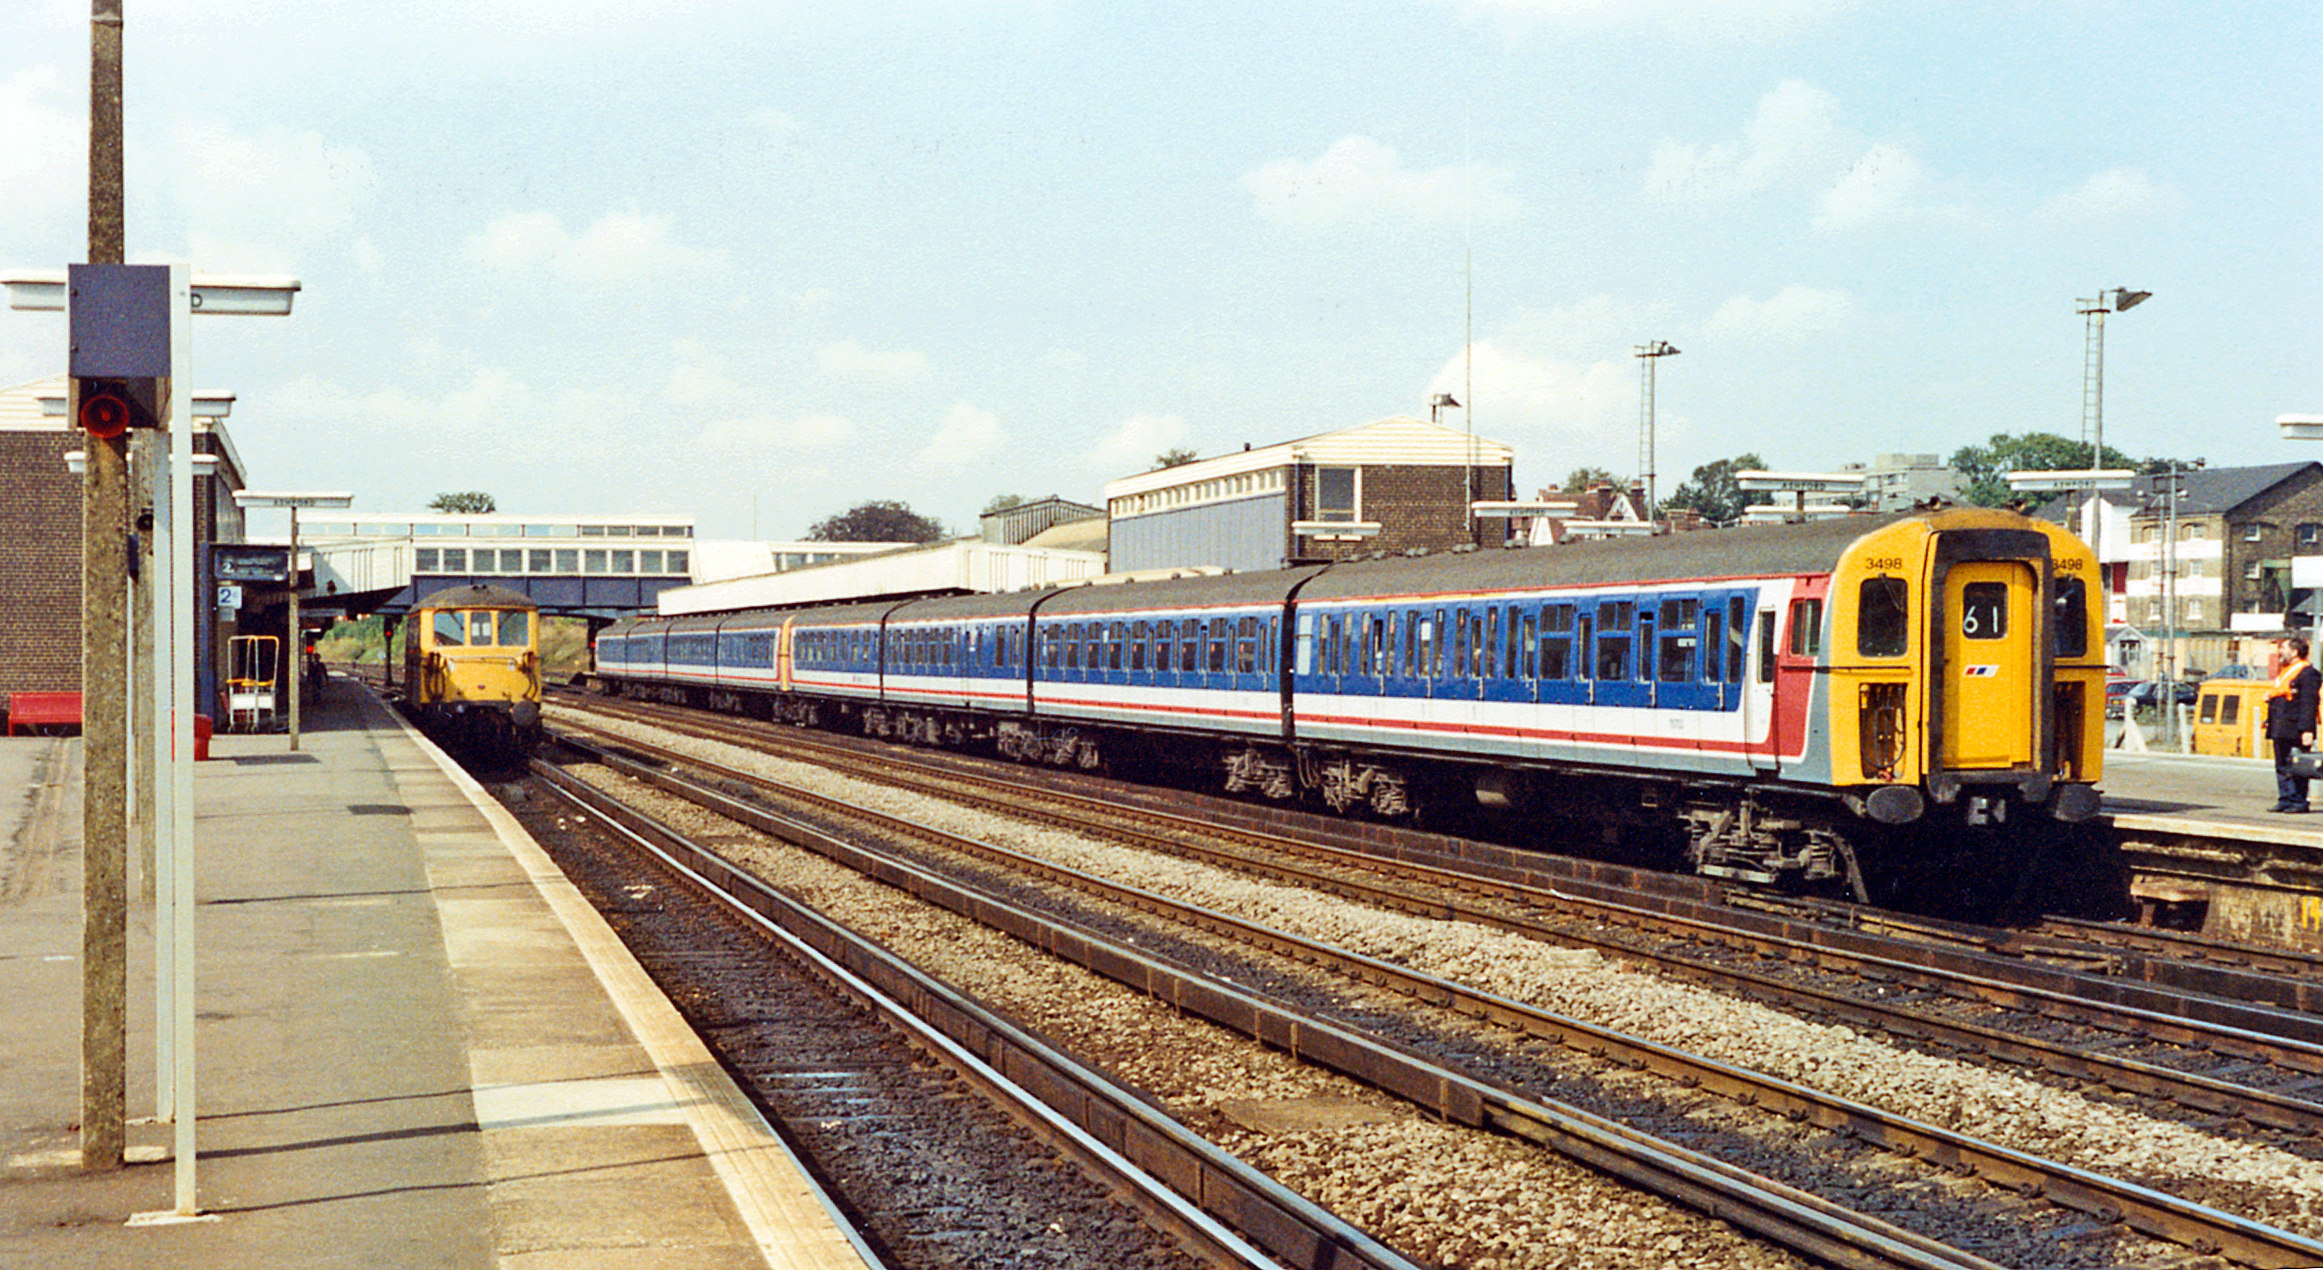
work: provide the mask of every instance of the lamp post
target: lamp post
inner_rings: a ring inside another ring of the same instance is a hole
[[[2183,487],[2181,481],[2183,467],[2174,460],[2169,465],[2167,488],[2156,491],[2164,502],[2164,540],[2161,560],[2163,571],[2164,646],[2162,657],[2162,674],[2158,682],[2157,700],[2163,713],[2162,739],[2165,747],[2179,743],[2178,711],[2178,625],[2180,618],[2177,608],[2178,538],[2178,516]],[[2193,466],[2199,470],[2205,463],[2198,459]]]
[[[153,447],[155,522],[153,742],[157,766],[169,774],[156,782],[152,811],[156,830],[157,1064],[168,1072],[156,1100],[173,1123],[174,1210],[137,1216],[140,1222],[201,1220],[197,1194],[195,995],[195,861],[193,828],[194,630],[194,456],[192,413],[221,417],[232,399],[227,395],[165,392],[163,414],[169,445]],[[186,375],[190,317],[195,314],[288,316],[300,284],[294,277],[197,277],[184,265],[172,265],[158,308],[171,379]],[[126,1033],[120,1014],[94,1021],[84,1014],[83,1168],[115,1168],[121,1163],[125,1046],[96,1032]],[[84,727],[84,860],[126,852],[126,823],[121,820],[128,741],[124,719],[101,735]],[[70,311],[70,270],[12,272],[0,276],[12,309]],[[119,965],[108,953],[84,953],[84,1000],[100,1001],[126,991]],[[125,945],[125,919],[111,894],[85,900],[84,927],[116,932]],[[84,714],[122,713],[113,689],[84,673]],[[112,444],[91,441],[82,453],[94,482],[114,463]],[[125,621],[96,638],[84,633],[84,651],[126,644]],[[92,829],[87,808],[105,807],[114,819]],[[116,548],[88,554],[123,557]],[[140,312],[150,331],[154,312]]]
[[[1656,366],[1660,358],[1677,355],[1682,351],[1665,341],[1656,340],[1633,348],[1633,355],[1642,361],[1640,458],[1639,463],[1645,486],[1645,516],[1650,523],[1655,517],[1655,412]]]
[[[298,557],[299,510],[304,507],[345,508],[351,505],[352,493],[260,492],[236,491],[233,498],[240,507],[279,507],[289,509],[290,517],[286,677],[288,681],[289,697],[287,734],[289,750],[296,751],[300,748],[300,718],[301,684],[305,662],[300,629],[300,571]]]
[[[2094,300],[2077,300],[2077,311],[2085,317],[2085,363],[2083,417],[2083,436],[2092,442],[2090,468],[2100,468],[2105,460],[2102,427],[2104,319],[2109,312],[2124,312],[2149,298],[2152,293],[2117,287],[2101,291]],[[2092,517],[2090,545],[2102,572],[2107,568],[2102,548],[2103,510],[2100,506]],[[2109,580],[2105,590],[2109,601],[2111,587]]]

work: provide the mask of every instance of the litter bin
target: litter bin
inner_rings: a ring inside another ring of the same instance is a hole
[[[195,714],[194,719],[194,761],[205,761],[209,759],[210,743],[213,731],[213,719],[208,715]]]

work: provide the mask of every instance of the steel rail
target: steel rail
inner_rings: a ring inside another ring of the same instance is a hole
[[[2079,1008],[2131,1028],[2158,1014],[2191,1026],[2165,1038],[2323,1074],[2323,1014],[2301,1008],[2313,993],[2255,1001],[2208,995],[2195,988],[2130,982],[2123,978],[2034,965],[1947,932],[1940,946],[1866,930],[1836,928],[1825,921],[1672,894],[1657,894],[1644,906],[1630,888],[1597,880],[1587,868],[1574,874],[1542,866],[1540,855],[1481,843],[1462,843],[1458,855],[1377,841],[1358,848],[1246,826],[1224,830],[1212,820],[1140,805],[1138,815],[1209,837],[1230,833],[1278,849],[1324,854],[1352,868],[1403,874],[1427,885],[1471,889],[1484,882],[1507,884],[1506,896],[1542,902],[1552,891],[1567,903],[1602,903],[1659,909],[1668,919],[1761,941],[1790,959],[1825,955],[1871,959],[1863,963],[1908,966],[1914,974],[1958,973],[1996,1004],[2044,1009]],[[732,728],[721,731],[690,717],[656,716],[652,725],[737,744]],[[1120,809],[1119,802],[1065,790],[1042,790],[1041,795],[1054,801]],[[939,779],[1017,788],[995,775],[947,771]],[[2295,1043],[2279,1056],[2248,1046],[2249,1037],[2280,1037]],[[1883,917],[1876,925],[1925,928],[1920,920]],[[879,779],[895,782],[898,764],[890,756]],[[806,742],[827,752],[856,753],[818,740]]]
[[[1136,1205],[1142,1215],[1212,1264],[1279,1270],[1274,1260],[1318,1270],[1422,1270],[1415,1263],[1214,1146],[1115,1084],[876,945],[799,904],[679,833],[537,758],[531,772],[558,794],[594,814],[668,872],[766,934],[821,977],[863,1001],[1028,1127],[1036,1136]]]
[[[1535,937],[1570,942],[1572,937],[1464,900],[1481,883],[1504,898],[1632,925],[1701,924],[1751,940],[1759,951],[1797,960],[1835,961],[1882,981],[1906,981],[2017,1008],[2076,1018],[2094,1012],[2108,1025],[2309,1070],[2323,1070],[2323,1048],[2232,1029],[2188,1027],[2178,1016],[2106,1005],[1953,970],[1934,974],[1918,962],[1824,948],[1790,936],[1801,923],[1777,917],[1780,933],[1736,929],[1737,924],[1760,926],[1760,915],[1665,899],[1659,909],[1635,904],[1591,885],[1568,877],[1549,887],[1512,879],[1406,859],[1384,862],[1362,851],[1239,829],[1221,831],[1191,816],[1140,807],[1136,813],[1190,837],[1239,837],[1268,849],[1321,855],[1344,867],[1378,872],[1383,863],[1454,898],[1422,896],[1345,877],[1315,874],[1177,838],[1162,839],[1161,848],[1234,870],[1339,893],[1362,902],[1436,918],[1468,921]],[[1683,978],[1741,991],[1759,1000],[2070,1077],[2098,1082],[2127,1093],[2165,1099],[2207,1114],[2236,1116],[2293,1133],[2323,1134],[2323,1102],[1959,1020],[1898,1003],[1881,1003],[1665,951],[1606,944],[1609,951]],[[1070,792],[1042,791],[1042,798],[1094,814],[1119,814],[1119,804]],[[1039,818],[1043,813],[1022,803],[1022,790],[987,776],[960,778],[1011,794],[1010,815]],[[950,777],[908,782],[890,766],[875,778],[890,784],[947,782],[944,795],[959,794]],[[1112,836],[1141,837],[1117,823],[1103,829]],[[576,724],[601,736],[613,736],[598,727]],[[635,739],[617,738],[618,743],[647,748]],[[1893,937],[1876,936],[1884,946],[1895,947]]]
[[[1003,847],[918,825],[912,821],[696,758],[670,755],[665,756],[715,773],[720,780],[770,792],[894,832],[929,838],[1028,874],[1264,947],[1305,962],[1332,965],[1344,974],[1588,1053],[1777,1112],[2030,1195],[2037,1195],[2090,1216],[2252,1265],[2323,1264],[2323,1244],[2168,1194],[1991,1143],[1745,1069],[1584,1022],[1266,926],[1057,865]],[[605,753],[608,766],[773,834],[825,838],[821,831],[670,771]],[[897,865],[898,876],[878,875],[917,891],[933,875],[912,865]],[[861,847],[847,847],[848,855],[869,854]],[[939,879],[942,888],[966,889]],[[1011,928],[1022,939],[1036,936]]]
[[[1811,1194],[1574,1107],[1525,1097],[1381,1040],[1331,1024],[1071,922],[1032,912],[998,897],[680,776],[600,752],[605,764],[750,826],[808,849],[1206,1019],[1403,1097],[1450,1121],[1497,1130],[1535,1142],[1832,1265],[1858,1270],[1998,1270],[1992,1262]],[[848,811],[895,832],[949,838],[939,831],[857,807]]]

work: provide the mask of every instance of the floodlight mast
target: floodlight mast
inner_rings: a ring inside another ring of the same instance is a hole
[[[2102,423],[2104,323],[2107,312],[2124,312],[2148,299],[2152,293],[2117,287],[2101,291],[2095,300],[2077,300],[2077,311],[2085,316],[2084,439],[2092,443],[2089,466],[2095,470],[2105,462]],[[2089,542],[2098,564],[2102,584],[2100,596],[2106,622],[2111,622],[2111,577],[2102,552],[2103,511],[2102,500],[2093,492],[2092,497],[2101,504],[2091,510]]]

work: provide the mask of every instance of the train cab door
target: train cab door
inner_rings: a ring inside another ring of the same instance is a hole
[[[1943,766],[1958,769],[2004,769],[2037,761],[2037,637],[2042,629],[2033,568],[2018,560],[1976,560],[1953,563],[1945,573],[1942,617],[1941,747],[1937,759]]]
[[[1754,768],[1771,773],[1778,765],[1778,750],[1773,724],[1780,610],[1769,599],[1761,597],[1746,629],[1735,632],[1745,641],[1748,660],[1738,700],[1744,749]]]

